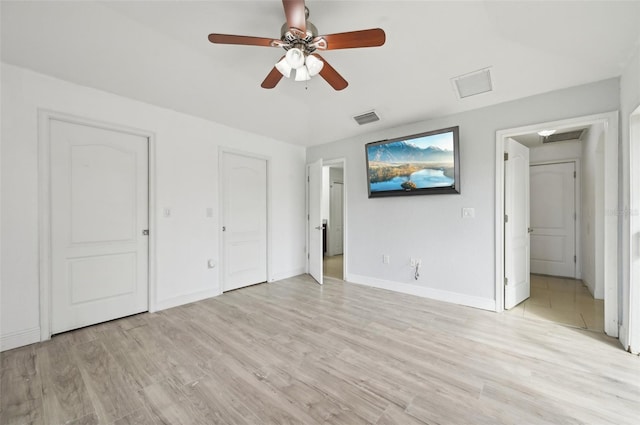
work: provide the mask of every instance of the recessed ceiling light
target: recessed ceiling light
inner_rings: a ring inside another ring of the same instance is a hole
[[[555,130],[541,130],[540,132],[539,130],[537,134],[543,137],[547,137],[555,133],[557,131]]]

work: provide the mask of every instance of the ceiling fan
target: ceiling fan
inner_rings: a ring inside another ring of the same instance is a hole
[[[286,19],[281,29],[281,39],[236,35],[219,34],[213,33],[207,37],[211,43],[247,45],[270,47],[281,47],[287,52],[276,64],[261,84],[263,88],[274,88],[283,77],[293,78],[297,81],[306,81],[318,74],[323,78],[336,90],[341,90],[347,87],[348,83],[317,51],[380,46],[385,43],[385,32],[379,28],[325,35],[319,35],[316,27],[308,20],[309,11],[305,4],[304,0],[282,0]]]

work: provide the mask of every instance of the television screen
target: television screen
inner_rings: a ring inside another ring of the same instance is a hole
[[[366,144],[367,177],[369,198],[387,196],[431,194],[460,194],[458,126],[424,133],[370,143]]]

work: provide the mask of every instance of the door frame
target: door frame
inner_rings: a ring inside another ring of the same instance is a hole
[[[156,303],[157,284],[156,279],[156,219],[154,214],[156,201],[156,156],[155,133],[110,122],[105,122],[47,109],[38,109],[38,228],[39,250],[39,286],[40,340],[45,341],[51,339],[51,315],[52,311],[51,286],[51,262],[52,258],[51,235],[51,188],[50,181],[51,163],[51,149],[50,126],[51,120],[59,121],[129,134],[146,138],[148,142],[148,218],[149,222],[148,255],[148,312],[157,312]]]
[[[574,163],[574,169],[576,172],[576,176],[574,180],[574,211],[576,214],[576,218],[574,222],[574,249],[576,257],[575,268],[575,279],[581,279],[582,273],[581,269],[582,265],[582,249],[581,245],[582,241],[580,229],[581,229],[582,212],[581,205],[582,200],[581,193],[582,188],[581,183],[581,173],[577,171],[581,170],[581,162],[580,158],[569,158],[554,160],[530,162],[530,167],[535,166],[568,163]]]
[[[222,230],[223,224],[224,207],[222,202],[223,196],[223,157],[225,153],[232,154],[265,161],[266,165],[266,224],[266,282],[270,283],[274,281],[272,274],[272,254],[273,250],[272,243],[273,239],[272,234],[272,207],[271,168],[272,157],[257,154],[241,150],[220,146],[218,150],[218,192],[217,199],[219,200],[218,204],[218,215],[219,219],[218,226],[218,243],[219,261],[218,276],[219,288],[218,295],[222,294],[224,290],[224,266],[225,262],[224,253],[224,235]]]
[[[348,199],[347,195],[348,185],[347,161],[345,157],[340,157],[327,160],[323,159],[322,166],[342,165],[343,173],[343,201],[342,205],[343,217],[343,281],[349,281],[348,268]],[[309,221],[305,219],[306,229],[305,233],[306,237],[306,252],[307,256],[306,261],[306,273],[309,273],[309,243],[310,239],[309,230]],[[306,164],[305,190],[306,214],[309,218],[309,188],[307,179],[309,175],[309,164]]]
[[[624,301],[622,324],[620,339],[624,348],[635,354],[640,353],[640,258],[640,201],[640,166],[636,165],[640,163],[640,105],[629,115],[629,157],[627,164],[629,171],[629,184],[626,195],[629,199],[629,209],[623,212],[629,216],[629,220],[623,227],[623,233],[626,237],[625,244],[625,260],[628,259],[628,267],[629,279],[628,288],[623,288],[623,303]]]
[[[611,213],[619,210],[618,201],[618,111],[540,123],[496,131],[495,172],[496,172],[495,205],[495,312],[504,312],[504,231],[503,227],[504,213],[504,140],[508,138],[538,131],[552,127],[558,129],[584,125],[603,124],[605,136],[604,151],[604,197],[603,201],[605,213],[603,218],[604,239],[603,256],[602,260],[604,272],[605,333],[610,336],[617,337],[619,333],[618,325],[618,285],[618,214]]]

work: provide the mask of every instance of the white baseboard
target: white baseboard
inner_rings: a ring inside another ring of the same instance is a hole
[[[269,282],[273,282],[285,279],[307,273],[305,267],[301,267],[299,268],[298,268],[287,271],[280,273],[274,273],[270,278]]]
[[[158,311],[194,302],[217,296],[221,294],[221,291],[215,290],[207,289],[209,290],[200,291],[182,295],[168,299],[162,300],[156,302],[154,311]]]
[[[365,276],[350,274],[348,282],[409,294],[431,299],[472,307],[485,310],[495,311],[495,300],[466,295],[458,293],[440,290],[426,287],[397,282],[378,279]]]
[[[0,351],[4,351],[24,346],[35,343],[40,342],[40,327],[35,327],[37,328],[33,328],[21,331],[14,332],[3,335],[0,338]]]

